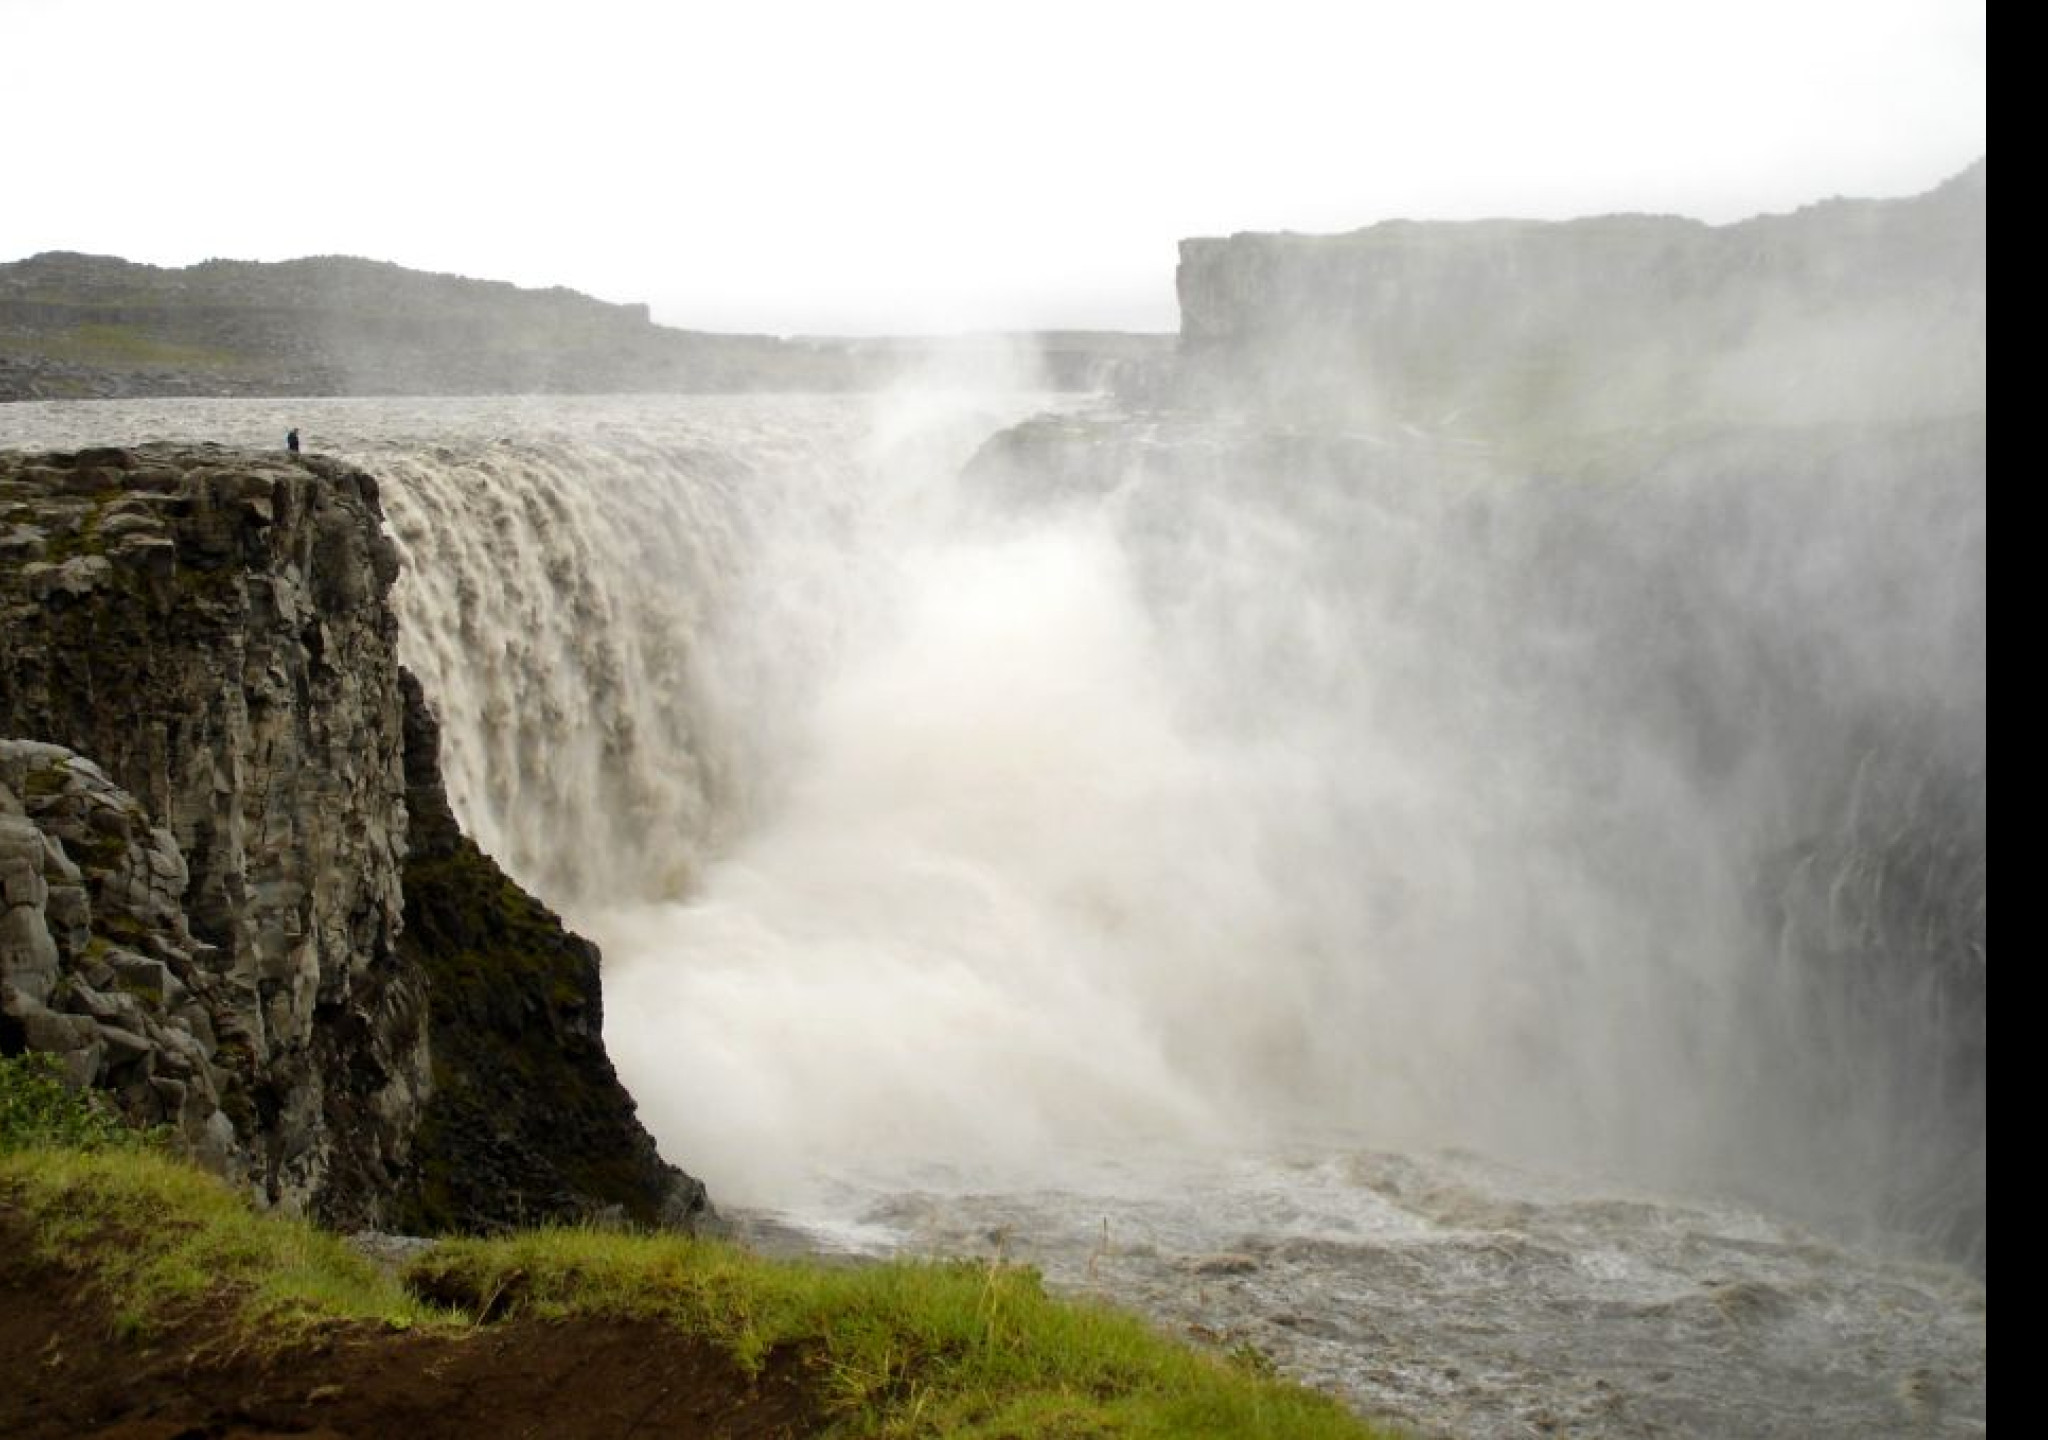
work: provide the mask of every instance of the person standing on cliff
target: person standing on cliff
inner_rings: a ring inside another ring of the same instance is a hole
[[[286,442],[288,450],[293,455],[299,454],[301,450],[301,444],[299,430],[295,427],[288,431]]]

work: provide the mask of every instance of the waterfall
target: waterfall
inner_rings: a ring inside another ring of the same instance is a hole
[[[1986,1180],[1985,465],[1982,422],[1617,438],[1563,464],[1408,435],[1299,436],[1202,419],[1062,414],[977,449],[1033,403],[899,398],[303,403],[180,410],[199,434],[281,435],[284,415],[378,474],[405,565],[402,648],[443,714],[450,796],[484,846],[606,947],[607,1040],[653,1131],[728,1201],[784,1199],[821,1171],[909,1176],[935,1164],[997,1182],[1040,1182],[1074,1154],[1258,1145],[1308,1134],[1383,1148],[1459,1146],[1694,1190],[1733,1191],[1837,1225],[1898,1231],[1983,1266]]]
[[[641,419],[626,435],[522,433],[466,449],[385,456],[394,529],[408,552],[408,654],[448,714],[450,790],[488,847],[607,943],[611,1042],[654,1128],[741,1197],[782,1193],[817,1166],[954,1163],[1028,1176],[1066,1150],[1330,1132],[1584,1163],[1928,1232],[1962,1254],[1982,1249],[1982,457],[1952,435],[1828,435],[1652,447],[1596,474],[1562,477],[1415,439],[1308,443],[1216,426],[1078,422],[1083,463],[1043,448],[960,468],[994,417],[878,421],[845,404],[748,423]]]

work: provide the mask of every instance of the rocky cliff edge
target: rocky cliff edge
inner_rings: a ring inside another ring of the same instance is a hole
[[[202,447],[148,447],[0,457],[0,920],[0,1050],[55,1052],[75,1082],[106,1089],[135,1121],[169,1127],[183,1146],[268,1201],[340,1224],[462,1228],[603,1214],[687,1225],[704,1210],[703,1187],[661,1161],[602,1050],[597,954],[462,837],[440,791],[437,732],[425,698],[398,666],[389,590],[399,571],[371,476],[332,461]]]

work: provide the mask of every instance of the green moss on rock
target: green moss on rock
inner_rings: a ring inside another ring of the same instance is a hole
[[[704,1208],[703,1187],[662,1162],[603,1049],[598,951],[520,887],[455,826],[439,784],[438,731],[411,676],[407,676],[407,760],[410,854],[404,869],[405,921],[398,953],[427,977],[434,1089],[414,1141],[414,1174],[395,1214],[398,1224],[425,1231],[508,1227],[545,1221],[621,1218],[644,1224],[687,1223]]]

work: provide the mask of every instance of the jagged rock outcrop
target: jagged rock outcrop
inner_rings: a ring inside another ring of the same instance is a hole
[[[180,902],[189,874],[175,840],[87,759],[56,745],[0,739],[0,888],[6,907],[0,922],[0,1049],[36,1049],[58,1056],[71,1083],[110,1090],[133,1121],[172,1128],[187,1147],[227,1174],[246,1171],[229,1110],[248,1103],[237,1076],[215,1066],[222,1028],[234,1024],[232,1007],[212,966],[214,951],[192,935]]]
[[[1670,216],[1618,215],[1569,221],[1387,222],[1345,235],[1248,234],[1183,240],[1177,279],[1186,388],[1201,399],[1245,402],[1302,417],[1368,423],[1392,419],[1464,430],[1560,433],[1636,425],[1648,414],[1669,422],[1770,423],[1868,417],[1886,421],[1960,413],[1981,405],[1985,375],[1987,217],[1983,162],[1927,195],[1903,200],[1835,200],[1721,227]]]
[[[406,799],[438,790],[434,735],[408,714],[388,593],[399,571],[370,475],[331,461],[201,447],[0,456],[0,735],[38,743],[0,751],[0,834],[6,853],[8,1043],[64,1052],[75,1077],[115,1089],[138,1119],[168,1121],[272,1201],[348,1224],[381,1223],[420,1189],[421,1168],[462,1149],[450,1140],[419,1144],[434,1086],[480,1096],[504,1125],[554,1101],[537,1088],[506,1089],[498,1046],[582,1044],[611,1082],[579,1109],[593,1147],[628,1145],[610,1171],[565,1177],[523,1202],[525,1217],[581,1215],[615,1206],[651,1219],[678,1186],[682,1211],[701,1204],[701,1191],[659,1162],[604,1060],[596,1032],[596,955],[501,877],[488,902],[533,920],[512,941],[562,952],[561,963],[455,936],[492,968],[479,980],[525,1014],[535,984],[590,1020],[581,1035],[504,1028],[475,1045],[442,1033],[434,937],[402,943],[408,848],[430,858],[461,840],[445,807],[422,806],[418,843]],[[505,1218],[470,1194],[432,1214],[452,1226]],[[542,1127],[522,1176],[540,1173],[566,1126]]]
[[[0,581],[0,734],[64,744],[93,760],[173,836],[191,873],[181,898],[193,931],[216,949],[210,966],[231,994],[232,1028],[218,1038],[246,1082],[251,1114],[242,1136],[250,1170],[270,1199],[302,1207],[341,1203],[343,1192],[389,1184],[404,1167],[408,1125],[426,1081],[423,987],[395,963],[405,821],[395,619],[384,597],[397,573],[396,551],[381,533],[374,480],[337,464],[214,450],[148,449],[19,458],[0,471],[8,566]]]

